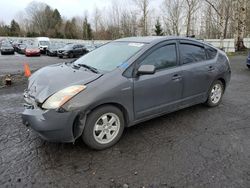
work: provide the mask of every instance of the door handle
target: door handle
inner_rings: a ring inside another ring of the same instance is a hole
[[[208,69],[209,73],[210,72],[215,70],[214,66],[209,66]]]
[[[176,74],[172,76],[172,80],[175,81],[180,81],[182,77],[183,76],[181,76],[177,74]]]

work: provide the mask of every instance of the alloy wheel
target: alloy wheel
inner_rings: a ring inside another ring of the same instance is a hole
[[[109,143],[113,140],[115,139],[119,132],[120,126],[120,120],[118,116],[116,114],[112,113],[105,113],[107,114],[103,114],[96,122],[94,126],[93,132],[95,140],[99,143],[101,144],[105,144]]]
[[[215,84],[212,89],[211,91],[211,95],[210,98],[211,96],[211,101],[213,104],[217,104],[220,100],[221,99],[223,90],[221,85],[219,84]]]

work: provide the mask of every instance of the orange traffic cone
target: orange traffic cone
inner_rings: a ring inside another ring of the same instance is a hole
[[[26,63],[24,65],[24,73],[26,78],[27,76],[27,78],[31,76],[31,73],[29,65]]]

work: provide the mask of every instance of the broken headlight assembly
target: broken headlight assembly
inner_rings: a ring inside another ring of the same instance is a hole
[[[51,96],[43,103],[42,108],[45,109],[49,110],[50,109],[55,109],[59,108],[73,97],[82,91],[86,89],[86,86],[84,85],[74,85],[61,90],[57,92]]]

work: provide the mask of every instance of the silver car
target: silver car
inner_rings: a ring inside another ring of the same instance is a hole
[[[37,132],[43,139],[54,142],[73,142],[80,136],[86,144],[92,148],[98,150],[107,148],[113,145],[121,138],[124,128],[177,110],[201,103],[214,107],[220,104],[224,92],[230,81],[231,71],[229,61],[225,53],[208,44],[193,39],[176,37],[134,37],[116,40],[100,47],[71,63],[63,63],[45,67],[37,71],[30,77],[28,87],[24,94],[25,103],[25,109],[22,115],[23,123]]]

